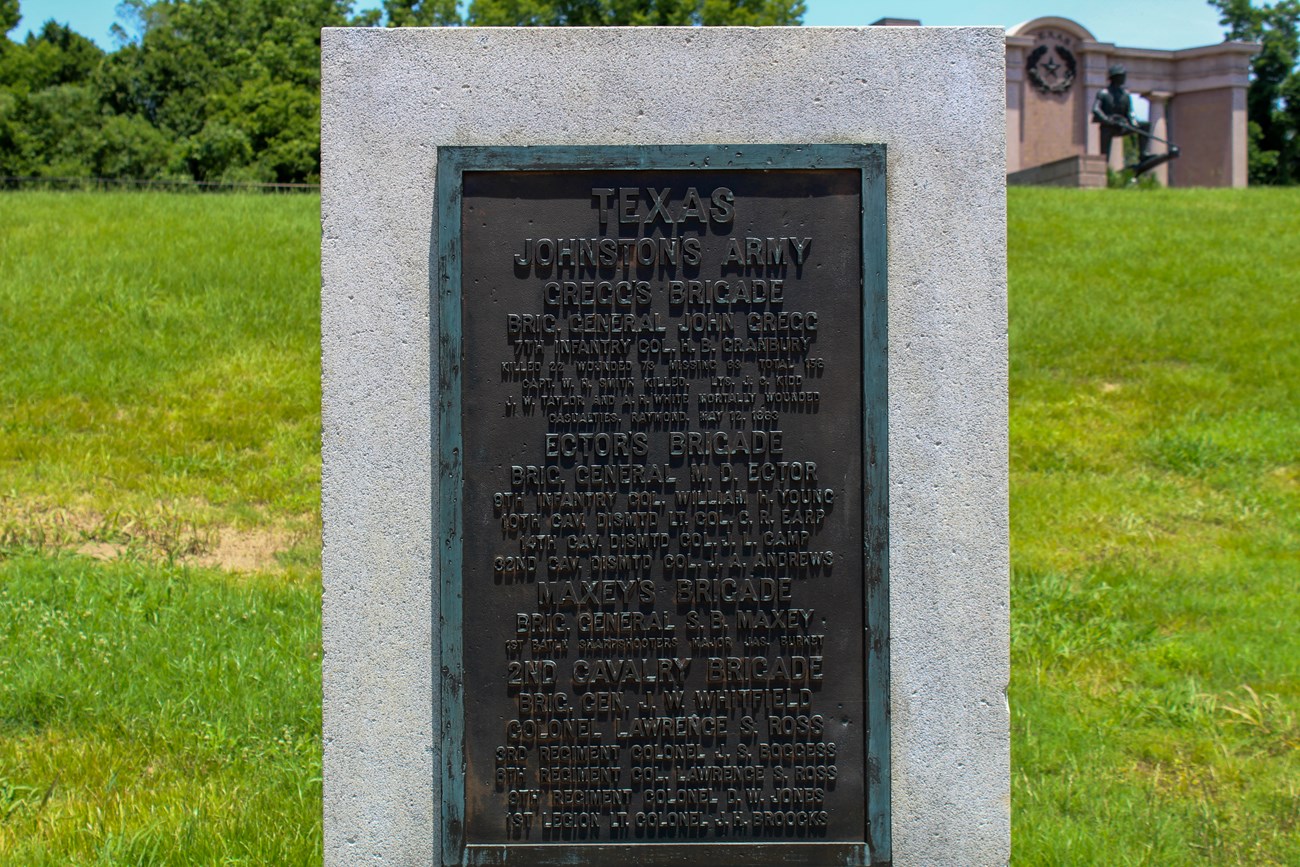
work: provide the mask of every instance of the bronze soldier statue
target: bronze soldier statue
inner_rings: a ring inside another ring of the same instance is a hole
[[[1150,122],[1137,122],[1133,117],[1132,98],[1124,86],[1127,72],[1124,66],[1116,64],[1109,68],[1109,87],[1098,92],[1092,108],[1093,120],[1101,126],[1101,151],[1109,161],[1112,142],[1117,138],[1121,140],[1131,134],[1137,133],[1139,149],[1139,163],[1147,158],[1150,135]]]

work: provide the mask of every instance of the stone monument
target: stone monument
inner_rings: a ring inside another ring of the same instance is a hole
[[[322,42],[325,853],[327,863],[1005,864],[1009,856],[1005,248],[1002,32],[996,29],[326,29]]]
[[[1246,101],[1251,57],[1259,51],[1258,43],[1231,41],[1173,51],[1123,46],[1098,40],[1088,29],[1071,19],[1051,16],[1030,20],[1008,30],[1006,38],[1006,75],[1007,168],[1009,184],[1106,186],[1106,169],[1124,170],[1123,147],[1105,147],[1120,130],[1113,124],[1094,123],[1093,109],[1109,88],[1110,70],[1118,65],[1125,68],[1125,89],[1148,102],[1148,115],[1140,141],[1150,145],[1148,165],[1162,186],[1247,186],[1247,124]],[[1168,139],[1183,144],[1182,154],[1173,163]]]

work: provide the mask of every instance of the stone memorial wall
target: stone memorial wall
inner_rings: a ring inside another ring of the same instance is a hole
[[[996,29],[327,29],[323,36],[322,174],[325,851],[327,864],[789,863],[1003,864],[1008,858],[1005,215],[1002,32]]]

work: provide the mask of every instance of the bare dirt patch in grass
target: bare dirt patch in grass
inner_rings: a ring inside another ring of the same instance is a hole
[[[89,541],[75,548],[76,553],[93,559],[106,561],[116,559],[128,550],[126,545]]]
[[[244,530],[225,528],[219,531],[217,544],[208,551],[192,558],[193,564],[238,573],[274,571],[282,567],[277,556],[286,552],[302,539],[302,533],[296,533],[280,528]]]
[[[302,516],[293,520],[248,528],[217,524],[208,524],[179,516],[178,511],[162,503],[148,515],[123,512],[106,515],[92,510],[21,503],[11,497],[0,500],[0,559],[7,549],[35,550],[47,553],[68,552],[107,562],[127,555],[151,562],[171,562],[238,573],[277,572],[285,568],[284,558],[298,548],[320,538],[314,516]],[[190,516],[196,511],[186,506]]]

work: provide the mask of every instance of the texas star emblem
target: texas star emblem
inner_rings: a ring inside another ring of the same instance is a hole
[[[1050,53],[1048,45],[1039,45],[1028,57],[1027,72],[1031,81],[1041,92],[1056,94],[1066,93],[1075,79],[1077,65],[1074,55],[1065,46],[1055,45]]]

